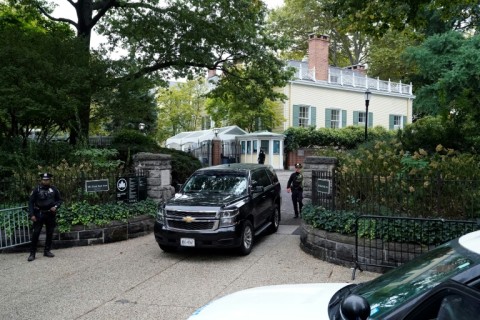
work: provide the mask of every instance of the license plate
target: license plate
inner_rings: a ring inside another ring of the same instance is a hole
[[[191,238],[181,238],[181,246],[192,247],[196,246],[195,245],[195,239]]]

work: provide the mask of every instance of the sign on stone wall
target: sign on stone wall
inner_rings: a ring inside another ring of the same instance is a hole
[[[89,180],[85,181],[85,191],[88,192],[96,192],[109,191],[109,180],[107,179],[102,179],[100,180]]]
[[[134,176],[132,177],[121,177],[117,179],[116,185],[116,189],[117,201],[121,201],[129,203],[132,203],[147,199],[147,178],[143,176]]]

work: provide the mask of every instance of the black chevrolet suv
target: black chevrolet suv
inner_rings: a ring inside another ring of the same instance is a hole
[[[228,247],[238,249],[241,254],[248,255],[252,248],[254,237],[266,230],[272,233],[277,231],[280,222],[281,188],[278,178],[272,167],[258,164],[227,164],[199,169],[189,178],[174,197],[166,202],[160,204],[154,229],[155,237],[161,249],[167,252],[174,251],[180,247],[211,248],[223,248]]]

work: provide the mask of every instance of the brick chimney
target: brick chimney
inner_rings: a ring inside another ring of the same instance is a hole
[[[323,35],[309,34],[308,47],[308,66],[310,70],[315,68],[315,80],[321,80],[328,81],[329,55],[329,36]]]
[[[366,70],[364,65],[358,64],[357,65],[353,65],[345,68],[351,70],[352,70],[358,73],[359,74],[366,75]]]

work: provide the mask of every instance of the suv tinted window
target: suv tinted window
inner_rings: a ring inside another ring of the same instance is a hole
[[[237,175],[221,173],[214,174],[205,174],[195,175],[190,178],[185,185],[183,191],[188,193],[191,192],[209,192],[226,193],[230,194],[239,195],[246,194],[247,190],[247,178],[242,175]]]
[[[255,186],[261,186],[266,187],[270,185],[271,185],[271,183],[270,179],[265,170],[257,170],[252,173],[252,185]]]

